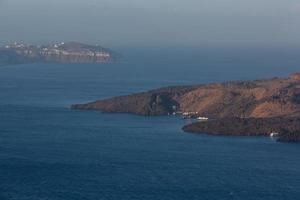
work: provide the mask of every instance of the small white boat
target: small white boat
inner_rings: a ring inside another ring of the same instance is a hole
[[[275,132],[271,132],[270,135],[270,137],[276,137],[280,134],[276,132]]]

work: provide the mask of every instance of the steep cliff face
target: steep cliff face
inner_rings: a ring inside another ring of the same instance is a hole
[[[147,92],[93,102],[88,104],[74,105],[71,108],[78,109],[91,109],[100,110],[104,112],[124,112],[145,115],[166,115],[175,112],[186,112],[195,113],[199,116],[203,116],[211,118],[220,118],[231,117],[246,118],[250,117],[255,118],[280,117],[290,116],[288,117],[300,116],[300,78],[299,74],[294,74],[286,78],[276,78],[268,80],[247,81],[229,82],[221,84],[214,84],[195,86],[176,87],[164,88]]]
[[[115,56],[111,51],[106,49],[99,46],[95,46],[89,45],[73,42],[67,43],[62,43],[44,46],[39,46],[19,44],[16,43],[12,45],[9,45],[4,48],[0,49],[0,63],[6,63],[8,64],[13,63],[40,62],[50,62],[73,63],[99,63],[108,62],[114,60]]]
[[[63,62],[76,63],[99,63],[111,61],[112,57],[111,53],[107,50],[99,46],[93,46],[72,42],[70,43],[65,43],[58,45],[55,46],[55,48],[43,48],[41,52],[40,53],[42,57],[45,61]]]

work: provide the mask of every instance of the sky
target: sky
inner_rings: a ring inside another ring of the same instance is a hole
[[[204,46],[223,47],[236,46],[240,47],[255,46],[271,47],[276,46],[300,46],[300,0],[294,0],[0,0],[0,32],[1,44],[17,41],[23,41],[27,43],[46,43],[64,41],[76,41],[101,44],[107,46]]]

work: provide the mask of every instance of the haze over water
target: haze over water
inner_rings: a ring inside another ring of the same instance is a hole
[[[0,33],[1,43],[16,41],[23,41],[29,43],[41,43],[67,41],[78,41],[90,43],[98,43],[108,47],[129,46],[173,46],[220,47],[274,47],[299,46],[300,42],[299,38],[300,30],[298,23],[300,19],[300,5],[298,0],[250,0],[187,0],[183,1],[179,0],[100,0],[6,0],[0,0]]]

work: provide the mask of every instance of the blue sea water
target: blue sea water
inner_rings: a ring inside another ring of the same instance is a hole
[[[143,117],[125,114],[104,114],[92,111],[70,111],[69,106],[74,103],[79,103],[171,85],[188,85],[233,80],[267,78],[275,76],[285,76],[292,72],[300,71],[300,50],[243,49],[237,50],[215,49],[122,49],[123,57],[119,62],[101,65],[33,64],[0,67],[0,200],[154,200],[215,199],[272,200],[276,199],[293,200],[300,198],[300,144],[280,144],[269,138],[261,137],[219,137],[204,135],[188,134],[181,131],[181,126],[189,122],[176,117]]]

